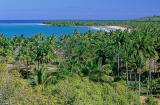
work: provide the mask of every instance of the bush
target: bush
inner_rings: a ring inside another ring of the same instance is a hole
[[[150,95],[147,97],[146,104],[147,105],[158,105],[158,101],[156,101],[152,95]]]
[[[35,92],[32,88],[27,82],[27,81],[24,80],[19,77],[17,72],[15,71],[14,70],[14,75],[10,73],[4,72],[0,72],[0,105],[6,104],[9,105],[49,105],[47,104],[52,105],[54,105],[53,101],[53,96],[46,96],[39,92]],[[16,77],[15,75],[16,73]]]
[[[1,67],[0,72],[1,73],[7,72],[7,65],[2,63],[0,63],[0,69]]]
[[[140,103],[139,96],[134,93],[135,92],[129,91],[127,93],[126,89],[127,90],[126,86],[121,83],[116,83],[112,84],[106,83],[102,83],[90,81],[89,79],[85,77],[82,77],[75,75],[73,77],[69,77],[64,80],[59,81],[57,84],[49,86],[48,89],[49,94],[51,92],[55,99],[55,104],[58,105],[140,105]]]

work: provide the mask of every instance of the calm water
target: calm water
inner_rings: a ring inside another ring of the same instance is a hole
[[[51,26],[41,25],[42,21],[37,20],[31,21],[32,20],[28,21],[29,20],[23,21],[22,20],[20,21],[14,20],[10,21],[4,20],[6,21],[2,21],[1,19],[0,24],[0,33],[3,33],[5,36],[10,37],[14,35],[21,35],[23,34],[25,36],[33,36],[39,33],[45,34],[46,35],[50,35],[54,33],[57,36],[59,36],[63,34],[71,34],[75,31],[73,30],[78,30],[82,33],[86,32],[92,29],[88,28],[89,27],[73,27],[69,26],[59,27]]]

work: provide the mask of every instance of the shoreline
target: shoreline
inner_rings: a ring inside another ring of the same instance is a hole
[[[112,30],[120,30],[124,31],[128,29],[126,27],[116,26],[90,26],[92,27],[88,27],[95,30],[104,31],[108,32]]]

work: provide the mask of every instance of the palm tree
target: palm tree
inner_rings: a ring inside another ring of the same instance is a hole
[[[151,43],[152,41],[151,36],[147,35],[144,33],[140,32],[136,32],[134,35],[135,35],[135,38],[133,44],[133,52],[136,64],[137,70],[139,74],[139,94],[140,96],[141,82],[141,71],[143,68],[145,64],[146,59],[151,56],[154,54],[152,53],[156,53],[155,52],[154,48]]]
[[[55,35],[50,35],[52,36],[49,36],[46,40],[44,44],[44,46],[46,50],[45,59],[45,63],[50,63],[48,62],[52,63],[53,61],[54,59],[55,61],[56,56],[56,52],[57,54],[56,49],[58,48],[58,44],[57,44]]]
[[[0,36],[0,57],[2,57],[2,62],[6,62],[7,64],[7,61],[11,58],[12,54],[12,47],[9,39],[7,39],[2,33]]]
[[[152,75],[151,71],[152,67],[151,67],[153,64],[154,60],[157,60],[158,58],[158,53],[156,52],[155,43],[155,38],[151,36],[155,35],[155,34],[151,29],[151,28],[147,29],[145,31],[146,35],[147,33],[148,38],[149,39],[145,42],[148,43],[148,49],[147,47],[148,53],[147,58],[149,59],[149,63],[148,74],[148,85],[147,83],[148,87],[148,93],[152,92],[151,91],[150,92],[151,88]]]
[[[33,43],[33,47],[32,45],[33,49],[32,47],[33,52],[33,56],[32,54],[34,61],[36,61],[37,63],[38,70],[40,70],[40,68],[42,65],[44,58],[46,49],[44,45],[45,41],[46,41],[46,37],[41,34],[39,34],[37,35],[31,38],[33,39],[31,39]]]
[[[123,59],[125,64],[126,72],[126,80],[127,84],[129,79],[128,78],[128,64],[130,59],[131,53],[131,46],[132,48],[131,43],[131,38],[129,37],[131,37],[129,32],[126,30],[127,31],[123,31],[123,39],[122,48],[124,52],[123,55]]]
[[[23,47],[25,43],[24,44],[25,40],[25,38],[22,34],[21,36],[14,36],[11,40],[11,42],[13,46],[13,50],[15,58],[15,60],[19,62],[19,64],[22,64],[23,58],[23,54],[24,48]]]
[[[122,54],[123,49],[124,45],[128,42],[125,41],[129,40],[125,38],[127,38],[125,34],[127,32],[124,32],[120,30],[116,31],[111,33],[113,34],[110,35],[113,35],[114,44],[113,44],[115,49],[114,49],[117,56],[117,68],[118,78],[120,75],[120,57],[121,59],[123,58],[119,56],[123,55]]]

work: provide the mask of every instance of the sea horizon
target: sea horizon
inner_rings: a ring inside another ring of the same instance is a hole
[[[122,21],[133,20],[131,19],[121,19],[123,20],[119,19],[116,20],[112,19],[114,20],[106,19],[0,19],[0,23],[4,23],[2,22],[7,23],[18,23],[16,22],[21,23],[27,22],[26,23],[32,22],[36,23],[41,22],[53,20],[56,21],[62,21],[65,20],[63,21],[67,20],[71,20],[75,21],[73,20],[78,21]]]
[[[0,23],[42,23],[47,20],[0,20]]]

